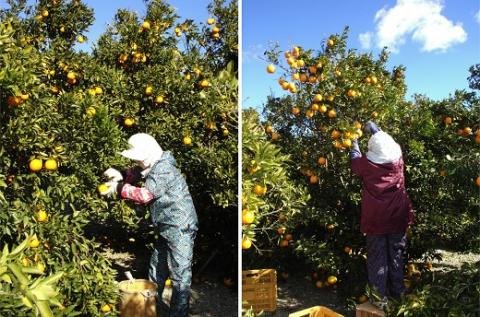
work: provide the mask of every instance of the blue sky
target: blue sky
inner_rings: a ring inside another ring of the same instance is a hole
[[[77,44],[77,48],[81,50],[89,51],[98,38],[104,31],[107,25],[112,22],[115,15],[118,9],[128,9],[137,12],[141,18],[146,12],[146,6],[143,0],[82,0],[86,5],[94,9],[95,21],[86,34],[88,41],[82,44]],[[205,22],[209,17],[207,6],[211,1],[205,0],[197,0],[193,1],[189,0],[168,0],[167,2],[174,7],[181,20],[189,18],[199,22]],[[6,0],[0,0],[0,7],[6,8]],[[38,1],[29,0],[28,3],[33,4]]]
[[[297,45],[312,49],[319,49],[322,41],[334,33],[341,33],[347,24],[350,28],[348,47],[357,49],[362,52],[372,51],[376,58],[381,49],[377,45],[390,47],[391,52],[388,69],[400,64],[406,66],[407,100],[415,93],[421,93],[435,100],[443,99],[456,89],[468,88],[468,68],[472,65],[480,62],[480,2],[475,0],[398,0],[376,1],[334,0],[299,0],[291,2],[274,0],[243,0],[242,43],[242,106],[260,108],[265,102],[268,95],[280,96],[284,94],[277,82],[279,74],[269,75],[266,71],[267,64],[263,59],[263,53],[271,43],[278,43],[283,51]]]

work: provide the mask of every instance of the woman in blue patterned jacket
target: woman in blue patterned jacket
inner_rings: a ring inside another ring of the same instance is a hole
[[[110,189],[104,195],[118,195],[122,198],[132,200],[137,203],[150,206],[151,212],[151,219],[160,237],[152,254],[149,267],[149,278],[158,285],[158,302],[161,301],[165,282],[170,274],[173,290],[170,305],[169,317],[181,317],[188,316],[190,289],[192,275],[191,268],[194,241],[198,227],[198,220],[193,202],[184,178],[176,167],[176,162],[172,154],[168,151],[164,152],[153,137],[144,133],[139,133],[130,137],[128,141],[130,149],[123,151],[121,155],[134,161],[137,166],[126,171],[124,175],[111,167],[104,174],[111,180],[108,184]],[[134,184],[143,179],[145,186],[137,188]]]

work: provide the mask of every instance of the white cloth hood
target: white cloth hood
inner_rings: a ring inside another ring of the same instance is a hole
[[[401,158],[402,154],[400,146],[396,143],[390,135],[382,131],[378,131],[369,139],[368,146],[368,151],[366,154],[367,158],[372,162],[378,164],[383,164],[395,162]]]
[[[132,160],[136,161],[143,169],[148,169],[152,167],[161,157],[163,153],[162,149],[155,139],[151,135],[144,133],[133,134],[128,140],[128,144],[130,145],[130,148],[121,152],[120,154],[125,157]]]

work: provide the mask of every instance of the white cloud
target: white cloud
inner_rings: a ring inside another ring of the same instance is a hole
[[[454,23],[441,14],[443,8],[443,4],[442,0],[397,0],[396,5],[389,9],[383,8],[376,13],[375,18],[375,22],[377,22],[376,36],[377,46],[381,48],[387,46],[391,52],[398,52],[400,46],[405,43],[408,36],[422,44],[422,51],[432,52],[433,51],[445,51],[453,45],[465,42],[467,38],[467,34],[460,23]]]
[[[257,45],[252,45],[247,48],[242,50],[242,63],[250,62],[255,61],[261,60],[264,56],[264,53],[266,50],[265,46],[261,44],[255,44]]]
[[[480,9],[475,15],[476,22],[480,24]]]
[[[359,39],[362,49],[370,49],[371,47],[372,36],[372,32],[365,32],[367,33],[363,33],[359,34]]]

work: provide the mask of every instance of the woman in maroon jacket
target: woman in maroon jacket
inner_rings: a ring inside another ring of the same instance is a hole
[[[413,223],[413,212],[410,200],[405,188],[402,153],[400,147],[391,136],[377,128],[373,122],[367,122],[365,130],[372,134],[368,144],[368,152],[363,156],[355,139],[350,155],[352,172],[362,179],[361,232],[366,235],[367,243],[367,267],[369,284],[378,291],[383,298],[380,306],[385,305],[387,296],[398,297],[405,291],[403,280],[404,256],[406,241],[406,228]]]

